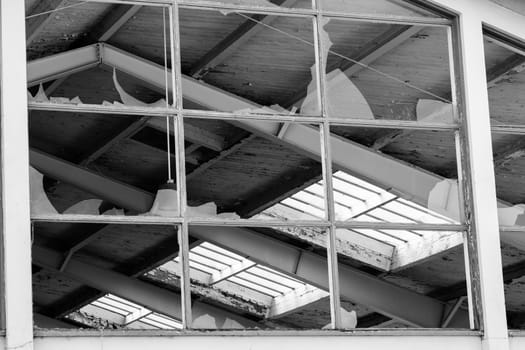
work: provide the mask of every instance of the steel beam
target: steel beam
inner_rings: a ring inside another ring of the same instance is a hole
[[[142,7],[142,5],[134,5],[120,4],[113,7],[108,15],[101,20],[94,28],[94,30],[91,34],[92,38],[100,42],[105,42],[109,40],[121,27],[125,25],[128,20],[138,13],[138,12]]]
[[[113,204],[133,210],[142,213],[149,211],[153,202],[153,198],[152,194],[116,181],[108,179],[93,172],[83,169],[65,161],[35,150],[30,150],[30,162],[32,166],[41,172],[52,178],[72,184],[81,184],[83,189],[95,195],[100,198],[104,198]],[[76,179],[72,183],[71,179]]]
[[[328,288],[328,268],[326,258],[322,257],[243,228],[192,226],[190,230],[190,235],[247,256],[253,261],[273,268],[324,290]],[[435,328],[440,326],[441,318],[445,310],[444,304],[436,300],[394,285],[343,264],[339,264],[339,273],[341,296],[359,304],[365,305],[381,313],[415,326]],[[456,325],[466,326],[465,319],[466,314],[462,314],[458,317]]]
[[[180,295],[110,270],[100,268],[83,262],[73,257],[62,273],[65,275],[91,287],[114,294],[123,298],[144,306],[152,310],[180,320],[181,316],[181,300]],[[201,302],[196,300],[193,304],[193,311],[199,315],[208,315],[218,320],[231,319],[244,327],[251,328],[256,327],[257,323],[235,314]],[[56,272],[60,267],[63,257],[61,253],[50,249],[33,245],[33,263],[42,267]]]
[[[248,229],[223,227],[219,228],[200,226],[191,226],[190,235],[197,238],[205,240],[246,256],[251,260],[276,269],[308,283],[323,288],[328,286],[327,263],[325,258],[256,233]],[[341,295],[355,302],[365,305],[384,314],[411,324],[424,327],[439,327],[444,308],[444,304],[436,300],[407,290],[389,283],[348,266],[340,265]],[[105,189],[96,194],[102,199],[112,201],[114,197],[113,191],[119,192],[120,207],[131,209],[137,209],[137,203],[143,203],[153,201],[153,195],[136,189],[130,186],[91,173],[72,164],[65,162],[60,163],[56,158],[41,156],[39,160],[45,166],[48,170],[56,172],[56,166],[62,174],[60,180],[83,189],[88,190],[94,187]],[[66,269],[71,267],[71,262]],[[89,182],[93,180],[94,184]]]
[[[390,188],[406,197],[426,206],[430,192],[438,182],[444,178],[382,154],[372,151],[365,147],[353,142],[331,134],[330,139],[332,146],[332,156],[335,167],[385,188]],[[319,160],[321,154],[318,130],[305,125],[291,124],[281,139],[277,137],[281,126],[280,122],[248,120],[236,122],[238,126],[268,138],[295,148]],[[184,97],[212,110],[227,112],[262,107],[257,104],[186,76],[182,77],[182,86]],[[101,45],[103,63],[114,67],[149,84],[160,87],[164,87],[164,69],[160,66],[108,45]],[[388,171],[378,171],[378,169],[388,169]]]
[[[58,79],[65,76],[97,66],[100,62],[99,52],[97,44],[76,49],[34,60],[27,63],[27,82],[28,86],[33,86],[45,82]]]

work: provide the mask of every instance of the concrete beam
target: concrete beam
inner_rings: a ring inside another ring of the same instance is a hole
[[[34,86],[44,82],[58,79],[62,77],[94,67],[100,64],[98,45],[91,45],[82,48],[71,50],[58,54],[45,57],[31,61],[27,63],[27,83],[28,87]]]

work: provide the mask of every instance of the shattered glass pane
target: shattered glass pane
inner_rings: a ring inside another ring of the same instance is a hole
[[[206,11],[191,9],[181,9],[180,14],[182,71],[184,75],[183,80],[184,108],[248,114],[267,114],[320,116],[319,98],[312,19],[269,15],[265,16],[234,12],[223,13],[216,11]],[[197,28],[194,24],[197,20],[202,24]],[[197,42],[206,43],[196,47]]]

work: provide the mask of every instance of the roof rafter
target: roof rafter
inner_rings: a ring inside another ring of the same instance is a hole
[[[495,86],[500,82],[507,79],[517,72],[519,72],[525,69],[525,57],[517,54],[516,53],[487,73],[487,83],[489,89]],[[385,147],[401,138],[405,137],[414,132],[410,130],[396,130],[377,139],[372,146],[373,149],[380,150]]]
[[[264,29],[264,26],[258,22],[269,25],[275,21],[279,16],[261,15],[252,15],[253,20],[247,20],[243,23],[209,51],[190,68],[189,75],[195,78],[200,79],[212,69],[226,60],[234,51],[253,37],[262,30]],[[277,0],[272,3],[282,7],[291,7],[299,0]]]
[[[426,206],[429,192],[444,179],[436,175],[369,149],[353,142],[335,135],[330,135],[334,166],[367,181],[385,188],[389,188],[397,194],[408,197],[417,203]],[[320,156],[319,131],[304,125],[291,124],[283,137],[277,137],[281,124],[277,122],[249,120],[236,121],[235,125],[256,134],[287,146],[316,159]],[[228,112],[249,108],[260,108],[257,104],[188,77],[183,75],[182,81],[184,97],[212,110]],[[100,50],[103,54],[104,63],[123,71],[154,86],[164,86],[164,70],[159,66],[144,59],[107,45],[100,45]],[[62,61],[66,56],[72,60],[79,60],[73,56],[79,56],[79,51],[56,55],[44,59],[40,62],[31,62],[28,67],[30,77],[42,80],[61,72],[60,66],[56,64],[56,60]],[[503,232],[502,239],[508,241],[512,244],[516,244],[518,238]],[[453,218],[459,213],[442,213]],[[355,162],[354,159],[366,159],[366,162]],[[381,168],[389,169],[385,172],[377,172]]]
[[[101,21],[94,25],[90,33],[94,41],[105,42],[109,40],[121,27],[125,25],[127,21],[135,15],[144,6],[140,5],[127,5],[123,4],[113,6],[111,10]]]
[[[331,67],[327,67],[327,73],[336,69],[340,69],[349,77],[356,74],[375,61],[397,47],[423,29],[418,26],[396,26],[390,28],[372,40],[359,51],[359,54],[352,59],[360,63],[346,60],[334,63]],[[307,93],[308,82],[300,88],[290,100],[283,105],[288,106],[295,105],[305,97]],[[328,80],[327,84],[331,83]]]

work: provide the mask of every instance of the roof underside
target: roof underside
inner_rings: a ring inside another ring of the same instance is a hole
[[[252,133],[234,122],[194,118],[185,120],[185,144],[188,202],[191,207],[214,202],[219,213],[237,213],[240,217],[279,218],[296,220],[324,217],[322,164],[295,147]],[[300,108],[311,78],[310,67],[315,64],[311,21],[299,18],[272,18],[269,27],[264,26],[210,66],[201,65],[211,55],[219,55],[222,41],[248,22],[244,15],[182,8],[180,14],[182,72],[220,89],[265,106],[278,105],[289,110]],[[333,44],[327,58],[327,72],[348,67],[348,62],[334,51],[352,59],[362,59],[362,53],[386,45],[380,39],[393,32],[414,31],[371,63],[372,69],[355,69],[349,77],[365,98],[375,119],[416,121],[418,101],[425,99],[449,100],[451,91],[446,30],[438,27],[414,28],[389,24],[332,20],[324,27]],[[298,277],[282,273],[239,252],[192,237],[190,256],[193,297],[204,303],[240,314],[264,327],[291,328],[320,328],[331,322],[327,292]],[[30,115],[30,147],[116,180],[152,193],[166,180],[167,157],[165,135],[152,123],[144,123],[139,116],[97,114],[31,110]],[[65,253],[80,243],[73,258],[91,265],[123,274],[176,293],[180,290],[176,230],[170,226],[40,223],[34,223],[35,244]],[[405,264],[398,256],[425,242],[451,237],[459,233],[376,229],[338,230],[340,263],[405,288],[447,302],[465,295],[463,247],[458,244]],[[32,37],[27,48],[28,62],[99,42],[115,13],[134,12],[105,42],[115,47],[164,66],[163,13],[159,7],[86,3],[53,13],[37,27],[28,19]],[[34,265],[33,288],[35,312],[51,317],[94,326],[85,320],[88,313],[109,321],[100,326],[151,328],[178,328],[179,322],[67,275]],[[331,133],[443,177],[457,179],[456,152],[453,131],[403,131],[392,129],[333,126]],[[353,175],[335,168],[334,187],[338,221],[353,219],[369,222],[455,224],[453,220]],[[83,103],[98,104],[122,100],[114,85],[111,67],[100,65],[43,84],[48,96],[73,98],[79,96]],[[493,123],[519,123],[525,104],[525,73],[518,72],[507,79],[497,80],[489,89]],[[506,159],[495,167],[498,198],[512,204],[525,203],[525,159],[522,155]],[[325,232],[319,228],[274,227],[265,229],[251,228],[247,230],[325,257]],[[506,286],[508,312],[525,313],[524,284],[519,282],[519,265],[525,263],[525,252],[506,244],[502,245],[503,265],[514,273]],[[84,200],[98,198],[84,189],[45,176],[43,189],[59,213]],[[117,72],[120,85],[136,98],[149,104],[164,97],[161,91],[123,72]],[[515,54],[486,39],[487,72],[503,72]],[[358,327],[376,326],[388,320],[362,304],[343,298],[342,308],[357,311]],[[504,157],[523,136],[497,134],[494,138],[494,157]],[[278,312],[273,307],[288,296],[315,293],[315,298],[297,308]],[[27,14],[42,12],[42,3],[26,0]],[[184,100],[186,108],[205,109],[198,101]],[[365,247],[374,259],[365,260],[355,246]],[[75,1],[43,1],[64,7]],[[34,96],[37,85],[29,90]]]

